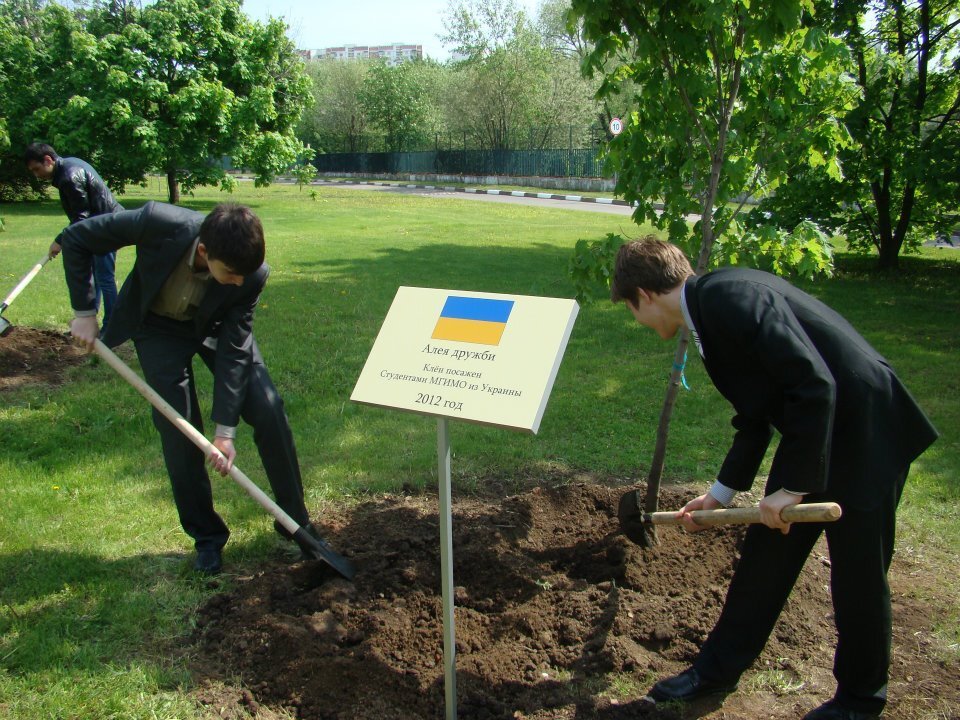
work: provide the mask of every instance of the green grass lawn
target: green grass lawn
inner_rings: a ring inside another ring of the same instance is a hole
[[[0,496],[5,512],[0,534],[0,718],[201,718],[189,695],[191,679],[181,652],[195,608],[218,589],[193,576],[189,541],[179,528],[147,403],[101,362],[88,361],[68,371],[63,387],[26,387],[0,395]],[[309,509],[320,519],[325,506],[407,486],[436,488],[436,423],[430,418],[352,404],[349,395],[399,285],[566,297],[573,295],[565,270],[576,239],[639,233],[621,216],[322,187],[315,193],[289,185],[258,189],[244,182],[231,198],[203,189],[183,204],[204,211],[225,198],[250,204],[264,219],[272,275],[257,312],[256,336],[287,406],[299,449]],[[588,472],[629,482],[645,476],[674,347],[637,326],[624,308],[600,301],[581,309],[538,436],[460,423],[451,424],[455,493],[482,492],[491,483],[508,492],[547,474]],[[876,277],[869,260],[842,256],[836,279],[803,285],[845,315],[888,358],[942,432],[942,439],[916,463],[902,504],[900,545],[946,569],[960,553],[960,254],[928,248],[906,259],[899,277]],[[692,390],[681,393],[674,415],[664,480],[702,486],[711,481],[731,439],[730,410],[694,359],[687,374]],[[0,236],[0,293],[6,294],[39,258],[66,221],[57,201],[0,206],[7,228]],[[215,481],[217,507],[234,532],[224,558],[233,567],[252,567],[278,551],[268,516],[230,480]],[[62,330],[71,314],[59,259],[49,264],[4,314],[17,325]],[[264,480],[248,429],[242,427],[237,464],[256,481]],[[156,180],[120,198],[127,208],[164,196]],[[955,644],[960,638],[960,609],[952,623],[936,629]],[[132,263],[132,250],[119,252],[117,277],[124,278]],[[209,375],[201,370],[201,404],[209,414]]]

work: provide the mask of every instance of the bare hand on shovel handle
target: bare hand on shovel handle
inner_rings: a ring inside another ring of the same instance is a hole
[[[727,508],[711,510],[696,510],[689,513],[697,524],[705,527],[730,524],[750,524],[762,522],[759,507],[748,507],[746,508]],[[785,508],[781,513],[781,518],[786,522],[828,522],[835,521],[841,517],[842,512],[839,504],[828,502],[826,503],[802,503]],[[644,513],[643,521],[655,525],[678,525],[682,524],[675,511]]]
[[[230,476],[238,484],[259,504],[273,516],[276,521],[286,529],[301,548],[317,559],[325,562],[345,578],[353,579],[355,571],[351,563],[345,558],[332,550],[326,542],[312,534],[293,519],[232,463],[232,456],[228,465],[221,449],[209,441],[140,377],[135,373],[100,340],[96,338],[93,342],[93,350],[143,396],[169,421],[207,455],[208,459],[218,471]]]
[[[228,438],[216,437],[208,454],[208,463],[212,469],[222,476],[228,475],[233,466],[233,463],[236,456],[236,450],[232,440]]]
[[[626,537],[642,547],[651,548],[657,544],[656,535],[654,529],[654,525],[683,525],[679,511],[670,511],[649,513],[643,512],[638,496],[638,491],[634,489],[626,491],[620,498],[617,513],[621,530]],[[731,508],[704,510],[693,510],[688,515],[698,526],[705,527],[726,524],[749,524],[762,522],[760,507],[750,507],[748,508]],[[781,519],[785,522],[828,522],[837,520],[841,515],[841,507],[835,503],[802,503],[789,506],[781,512]]]

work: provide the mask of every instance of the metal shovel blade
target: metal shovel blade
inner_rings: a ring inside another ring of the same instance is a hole
[[[646,515],[640,506],[638,490],[629,490],[621,496],[618,506],[618,518],[621,530],[626,537],[639,546],[646,548],[651,548],[658,544],[655,528],[647,521]]]
[[[344,557],[336,552],[323,540],[315,537],[303,527],[299,527],[293,536],[294,541],[298,544],[302,551],[316,559],[325,562],[347,580],[352,580],[355,574],[355,570],[352,564]]]

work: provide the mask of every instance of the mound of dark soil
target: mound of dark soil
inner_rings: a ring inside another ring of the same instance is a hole
[[[822,547],[812,556],[765,651],[736,694],[682,709],[655,709],[640,699],[655,679],[685,668],[717,617],[736,560],[743,529],[715,529],[693,535],[663,528],[660,546],[642,550],[619,534],[614,512],[622,487],[564,482],[505,498],[455,500],[454,527],[458,717],[464,720],[498,719],[561,720],[640,718],[798,718],[833,694],[831,671],[834,636],[828,590],[829,572]],[[383,498],[323,516],[321,524],[333,545],[350,556],[359,570],[353,583],[338,578],[321,563],[275,564],[236,581],[199,611],[193,646],[188,649],[199,686],[196,695],[214,717],[265,720],[415,720],[444,717],[443,626],[436,496],[411,495]],[[956,568],[931,566],[930,559],[908,549],[898,555],[890,575],[894,598],[894,651],[887,718],[960,718],[960,673],[955,653],[933,628],[956,611],[956,598],[945,597],[939,579]],[[81,362],[85,356],[57,333],[16,326],[0,342],[0,390],[36,383],[58,384],[66,367]],[[693,493],[669,490],[660,497],[663,508],[680,507]],[[534,479],[536,485],[556,484],[554,478]]]
[[[57,332],[14,325],[5,336],[0,337],[0,391],[22,386],[28,384],[41,384],[54,385],[62,383],[64,369],[82,362],[85,354],[70,343],[70,339]]]
[[[718,529],[692,535],[673,529],[660,530],[661,545],[643,550],[618,534],[614,508],[622,488],[572,483],[489,502],[472,498],[455,500],[454,527],[458,717],[464,719],[681,717],[677,709],[655,710],[640,699],[656,677],[683,670],[716,620],[735,561],[743,529]],[[336,578],[320,562],[277,566],[239,580],[234,590],[217,596],[198,614],[194,669],[205,682],[199,694],[202,702],[267,718],[278,708],[304,719],[382,720],[444,717],[443,633],[437,507],[433,496],[386,497],[323,519],[330,541],[351,556],[358,569],[354,583]],[[834,638],[828,589],[829,569],[821,550],[812,557],[757,667],[767,680],[720,701],[709,701],[687,717],[703,717],[715,710],[724,718],[798,717],[832,695],[831,661]],[[900,690],[923,679],[960,706],[960,673],[929,658],[899,654],[894,670]],[[897,623],[930,625],[922,609],[897,605]],[[679,507],[690,494],[666,494],[663,507]],[[244,688],[226,686],[240,677]]]

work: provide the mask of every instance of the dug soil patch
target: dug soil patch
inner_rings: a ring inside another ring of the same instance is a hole
[[[64,370],[83,361],[85,354],[74,346],[67,337],[60,333],[53,331],[20,326],[13,326],[5,336],[0,337],[0,391],[32,384],[56,385],[62,383]]]
[[[642,550],[618,533],[615,510],[622,488],[590,483],[569,483],[499,499],[456,498],[454,505],[454,528],[458,717],[464,720],[498,719],[743,718],[797,718],[833,695],[831,669],[834,635],[828,589],[829,571],[824,548],[817,546],[765,651],[734,695],[681,708],[655,708],[641,699],[655,679],[684,669],[717,618],[737,556],[743,529],[715,529],[691,535],[675,529],[660,529],[661,544]],[[277,564],[237,579],[199,611],[191,658],[200,686],[196,696],[218,717],[272,719],[292,716],[306,720],[410,720],[444,718],[443,627],[436,497],[417,495],[383,497],[320,519],[329,540],[357,564],[353,583],[336,577],[321,563]],[[947,609],[913,600],[914,567],[901,558],[893,568],[895,640],[888,718],[960,718],[960,670],[930,630]],[[663,495],[662,507],[679,507],[691,494],[672,490]]]

